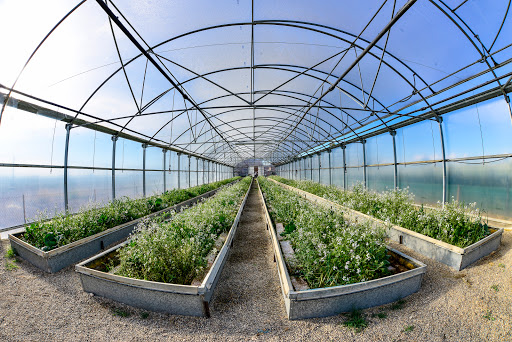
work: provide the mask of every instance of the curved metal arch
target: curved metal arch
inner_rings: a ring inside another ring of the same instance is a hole
[[[290,145],[295,145],[299,146],[298,151],[300,151],[301,152],[305,150],[299,145],[292,141],[284,141],[279,144],[276,145],[284,145],[282,146],[288,150],[289,150]],[[207,152],[213,147],[208,147],[203,153],[202,151],[202,155],[211,155],[217,153],[223,153],[223,151]],[[274,138],[278,138],[282,136],[277,133],[272,133],[268,135]],[[286,132],[285,130],[280,128],[276,131],[282,132]],[[240,128],[251,128],[254,126],[244,126]],[[257,127],[266,127],[271,125],[260,125]],[[249,121],[251,120],[249,119],[245,119]],[[225,148],[224,145],[221,147]]]
[[[279,120],[274,117],[259,117],[258,119],[266,120],[271,121],[277,121]],[[312,146],[308,144],[298,136],[297,135],[293,135],[294,138],[303,143],[309,147],[311,147]],[[204,141],[195,151],[196,151],[204,145],[212,142],[210,142],[213,138],[213,137],[208,140]],[[252,118],[246,118],[242,119],[234,120],[232,122],[248,121],[252,121]],[[301,129],[300,130],[300,134],[301,132],[303,136],[307,138],[308,137],[308,133]],[[243,127],[239,127],[238,129],[248,128],[253,126],[245,126]],[[303,147],[297,144],[296,144],[299,150],[304,148]],[[234,139],[236,137],[236,133],[235,135],[231,135],[230,138]],[[269,125],[259,125],[255,127],[258,127],[265,126],[265,127]],[[226,133],[229,133],[233,130],[227,130]],[[206,134],[209,132],[205,132],[202,134]]]
[[[358,133],[353,130],[348,124],[341,120],[324,108],[319,107],[325,112],[336,118],[349,129],[358,137]],[[214,117],[230,112],[241,110],[247,110],[252,108],[250,107],[242,107],[238,108],[231,109],[211,116]],[[192,129],[196,126],[201,124],[204,120],[198,122],[194,125],[190,127],[180,134],[174,141],[174,142],[182,136],[187,132]],[[333,125],[319,116],[318,119],[325,123],[329,126],[332,127],[341,135],[344,133],[340,131]],[[269,110],[285,112],[287,114],[291,114],[285,111],[274,108],[259,108],[257,109],[262,109]],[[357,122],[360,122],[350,114],[346,113],[348,115]],[[298,100],[306,102],[304,99],[296,98]],[[284,105],[278,108],[286,108],[286,106]],[[309,120],[305,120],[312,124],[314,124]],[[284,118],[277,118],[278,120],[282,120]],[[286,118],[287,121],[292,121],[288,118]],[[160,130],[153,136],[156,136]],[[300,94],[306,96],[308,94]],[[323,137],[328,140],[325,135]],[[326,129],[321,128],[326,132]],[[332,140],[336,139],[334,136]],[[295,91],[290,93],[296,93]],[[236,120],[229,122],[235,122]],[[288,96],[286,95],[280,95],[283,96]],[[207,131],[203,133],[204,135]],[[325,101],[326,102],[330,104],[329,102]]]
[[[260,120],[275,121],[280,121],[280,119],[279,118],[271,117],[259,117],[256,119]],[[293,135],[294,138],[308,146],[308,149],[314,147],[310,145],[296,135]],[[231,122],[252,121],[252,118],[242,118],[244,119],[239,119],[231,121]],[[196,151],[200,148],[205,144],[210,143],[211,137],[210,139],[203,142],[195,151]],[[302,129],[299,129],[300,133],[306,137],[308,137],[308,133]],[[242,127],[238,127],[238,129],[248,128],[253,126],[244,126]],[[254,127],[259,127],[268,126],[270,125],[257,125]],[[231,135],[230,138],[235,139],[236,135],[235,133],[235,135]],[[299,145],[297,145],[299,149],[303,149],[303,147]],[[231,132],[231,130],[226,130],[228,131],[224,131],[227,133]],[[273,126],[275,127],[284,128],[279,126]],[[207,132],[202,133],[207,135]]]
[[[193,34],[209,30],[228,27],[252,25],[252,23],[246,22],[239,23],[233,23],[216,25],[190,31],[161,42],[151,47],[150,50],[153,50],[163,45],[180,38]],[[285,20],[279,21],[271,21],[267,22],[263,21],[255,21],[254,24],[265,25],[285,26],[308,30],[330,36],[336,39],[352,44],[353,43],[343,38],[324,31],[297,25],[287,24]],[[86,105],[99,90],[117,73],[122,70],[122,66],[115,71],[100,84],[86,100],[79,110],[81,112]],[[389,55],[403,65],[414,74],[420,77],[414,70],[394,56],[386,52]],[[143,55],[142,53],[135,56],[123,65],[126,66]],[[384,64],[392,69],[405,80],[407,80],[407,78],[390,66],[387,62],[383,60]],[[328,29],[350,35],[343,31],[332,28],[326,26]],[[313,23],[302,22],[305,24],[322,27],[324,26]],[[368,54],[377,59],[381,59],[371,52]],[[361,49],[363,48],[355,43],[353,45]],[[382,51],[382,49],[378,45],[374,46]],[[368,42],[367,40],[359,38],[364,42]],[[184,83],[177,83],[178,87]],[[79,115],[77,114],[73,120]],[[288,22],[294,22],[293,20]],[[414,90],[415,88],[411,85]]]

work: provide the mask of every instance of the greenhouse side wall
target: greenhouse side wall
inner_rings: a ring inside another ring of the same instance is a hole
[[[185,154],[118,137],[114,145],[113,136],[93,129],[78,126],[70,129],[67,166],[67,189],[64,185],[66,126],[65,122],[6,106],[0,129],[0,144],[4,147],[0,151],[0,230],[6,230],[29,223],[40,217],[50,218],[65,211],[67,203],[69,213],[73,213],[87,206],[105,204],[115,198],[129,197],[134,198],[159,194],[178,187],[183,188],[226,179],[233,176],[233,167],[192,156],[188,158]],[[31,132],[38,144],[27,144],[27,137],[22,134],[12,134],[12,132]],[[111,168],[115,161],[115,170]],[[178,170],[178,157],[180,161]]]
[[[445,114],[440,124],[435,120],[427,120],[395,130],[395,137],[388,133],[366,138],[364,145],[359,141],[303,156],[277,167],[275,172],[282,177],[300,180],[309,180],[348,189],[358,184],[366,185],[369,190],[383,191],[394,188],[395,183],[400,188],[406,188],[412,193],[417,204],[435,205],[443,201],[443,161],[446,165],[446,201],[454,200],[468,204],[473,202],[490,217],[500,219],[512,219],[512,119],[508,111],[508,105],[503,98],[495,98]],[[393,149],[393,139],[396,144],[396,161]],[[440,140],[442,129],[444,141]],[[443,160],[443,142],[445,158]],[[396,163],[396,180],[394,169]]]

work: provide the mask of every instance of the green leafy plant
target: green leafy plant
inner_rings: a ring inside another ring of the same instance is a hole
[[[404,329],[403,331],[407,333],[408,332],[409,332],[413,331],[415,327],[412,325],[407,325]]]
[[[112,308],[112,313],[114,316],[125,317],[129,317],[131,315],[128,311],[124,311],[124,310],[118,308],[114,308],[113,310]]]
[[[491,290],[492,289],[497,292],[499,291],[499,285],[495,284],[491,286]]]
[[[347,316],[347,318],[342,324],[347,327],[354,329],[356,332],[360,332],[365,329],[368,325],[368,323],[365,318],[365,317],[361,311],[357,310],[352,310]]]
[[[105,207],[100,204],[90,204],[80,209],[77,213],[70,215],[63,212],[50,219],[48,214],[42,212],[35,222],[25,227],[26,232],[22,236],[23,240],[44,251],[48,251],[120,225],[172,206],[207,192],[218,188],[241,177],[235,177],[230,179],[186,189],[175,189],[167,191],[163,194],[145,199],[132,199],[125,197],[111,201]]]
[[[488,310],[484,316],[483,314],[483,318],[484,318],[491,321],[495,321],[497,319],[492,315],[492,311],[490,310]]]
[[[16,251],[11,247],[9,247],[6,252],[5,254],[5,258],[10,259],[14,259],[16,255]]]
[[[397,301],[392,304],[390,308],[392,309],[390,310],[398,310],[402,309],[405,303],[405,301],[401,299]]]
[[[386,268],[389,264],[387,251],[384,241],[385,234],[382,229],[370,227],[366,224],[355,224],[344,220],[342,212],[327,210],[262,177],[258,177],[258,181],[261,187],[273,221],[277,223],[282,223],[285,228],[283,236],[289,240],[294,250],[297,261],[294,265],[287,265],[291,268],[291,272],[305,279],[310,288],[317,288],[349,284],[379,278],[390,273]]]
[[[365,189],[362,184],[358,184],[352,188],[352,191],[346,191],[335,186],[329,186],[310,181],[295,181],[272,175],[271,178],[283,183],[316,195],[344,206],[374,217],[389,223],[398,225],[417,232],[462,248],[466,247],[482,239],[490,234],[489,226],[482,221],[481,211],[476,208],[476,203],[468,204],[458,202],[454,200],[434,209],[426,209],[422,206],[418,209],[413,202],[414,196],[406,189],[395,189],[379,193]]]
[[[15,259],[11,260],[13,261],[6,261],[5,265],[5,269],[9,271],[13,271],[19,268],[17,264]]]
[[[189,284],[206,268],[208,254],[213,250],[216,240],[220,234],[228,231],[233,223],[242,200],[249,187],[251,180],[249,176],[239,182],[221,190],[215,195],[196,205],[172,216],[171,221],[161,216],[142,220],[137,227],[136,231],[130,238],[130,242],[118,251],[119,264],[115,267],[115,274],[138,279],[178,284]]]
[[[147,319],[149,317],[149,313],[147,312],[142,312],[141,311],[140,316],[142,319]]]

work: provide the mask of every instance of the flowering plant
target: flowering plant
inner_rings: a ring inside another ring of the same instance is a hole
[[[273,183],[262,177],[257,178],[264,194],[265,200],[270,209],[270,214],[273,220],[289,227],[283,234],[291,243],[297,259],[295,264],[291,264],[287,261],[291,272],[304,278],[311,288],[317,288],[349,284],[379,278],[389,273],[387,266],[389,265],[387,249],[384,243],[385,233],[382,228],[374,228],[367,224],[358,224],[344,220],[342,212],[337,210],[329,210],[315,204]]]

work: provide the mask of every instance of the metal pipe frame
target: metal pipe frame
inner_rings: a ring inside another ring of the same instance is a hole
[[[64,159],[64,173],[63,177],[64,187],[64,206],[66,213],[69,211],[68,185],[68,168],[69,146],[69,142],[70,136],[71,126],[72,125],[68,124],[65,126],[66,132],[65,144]]]

